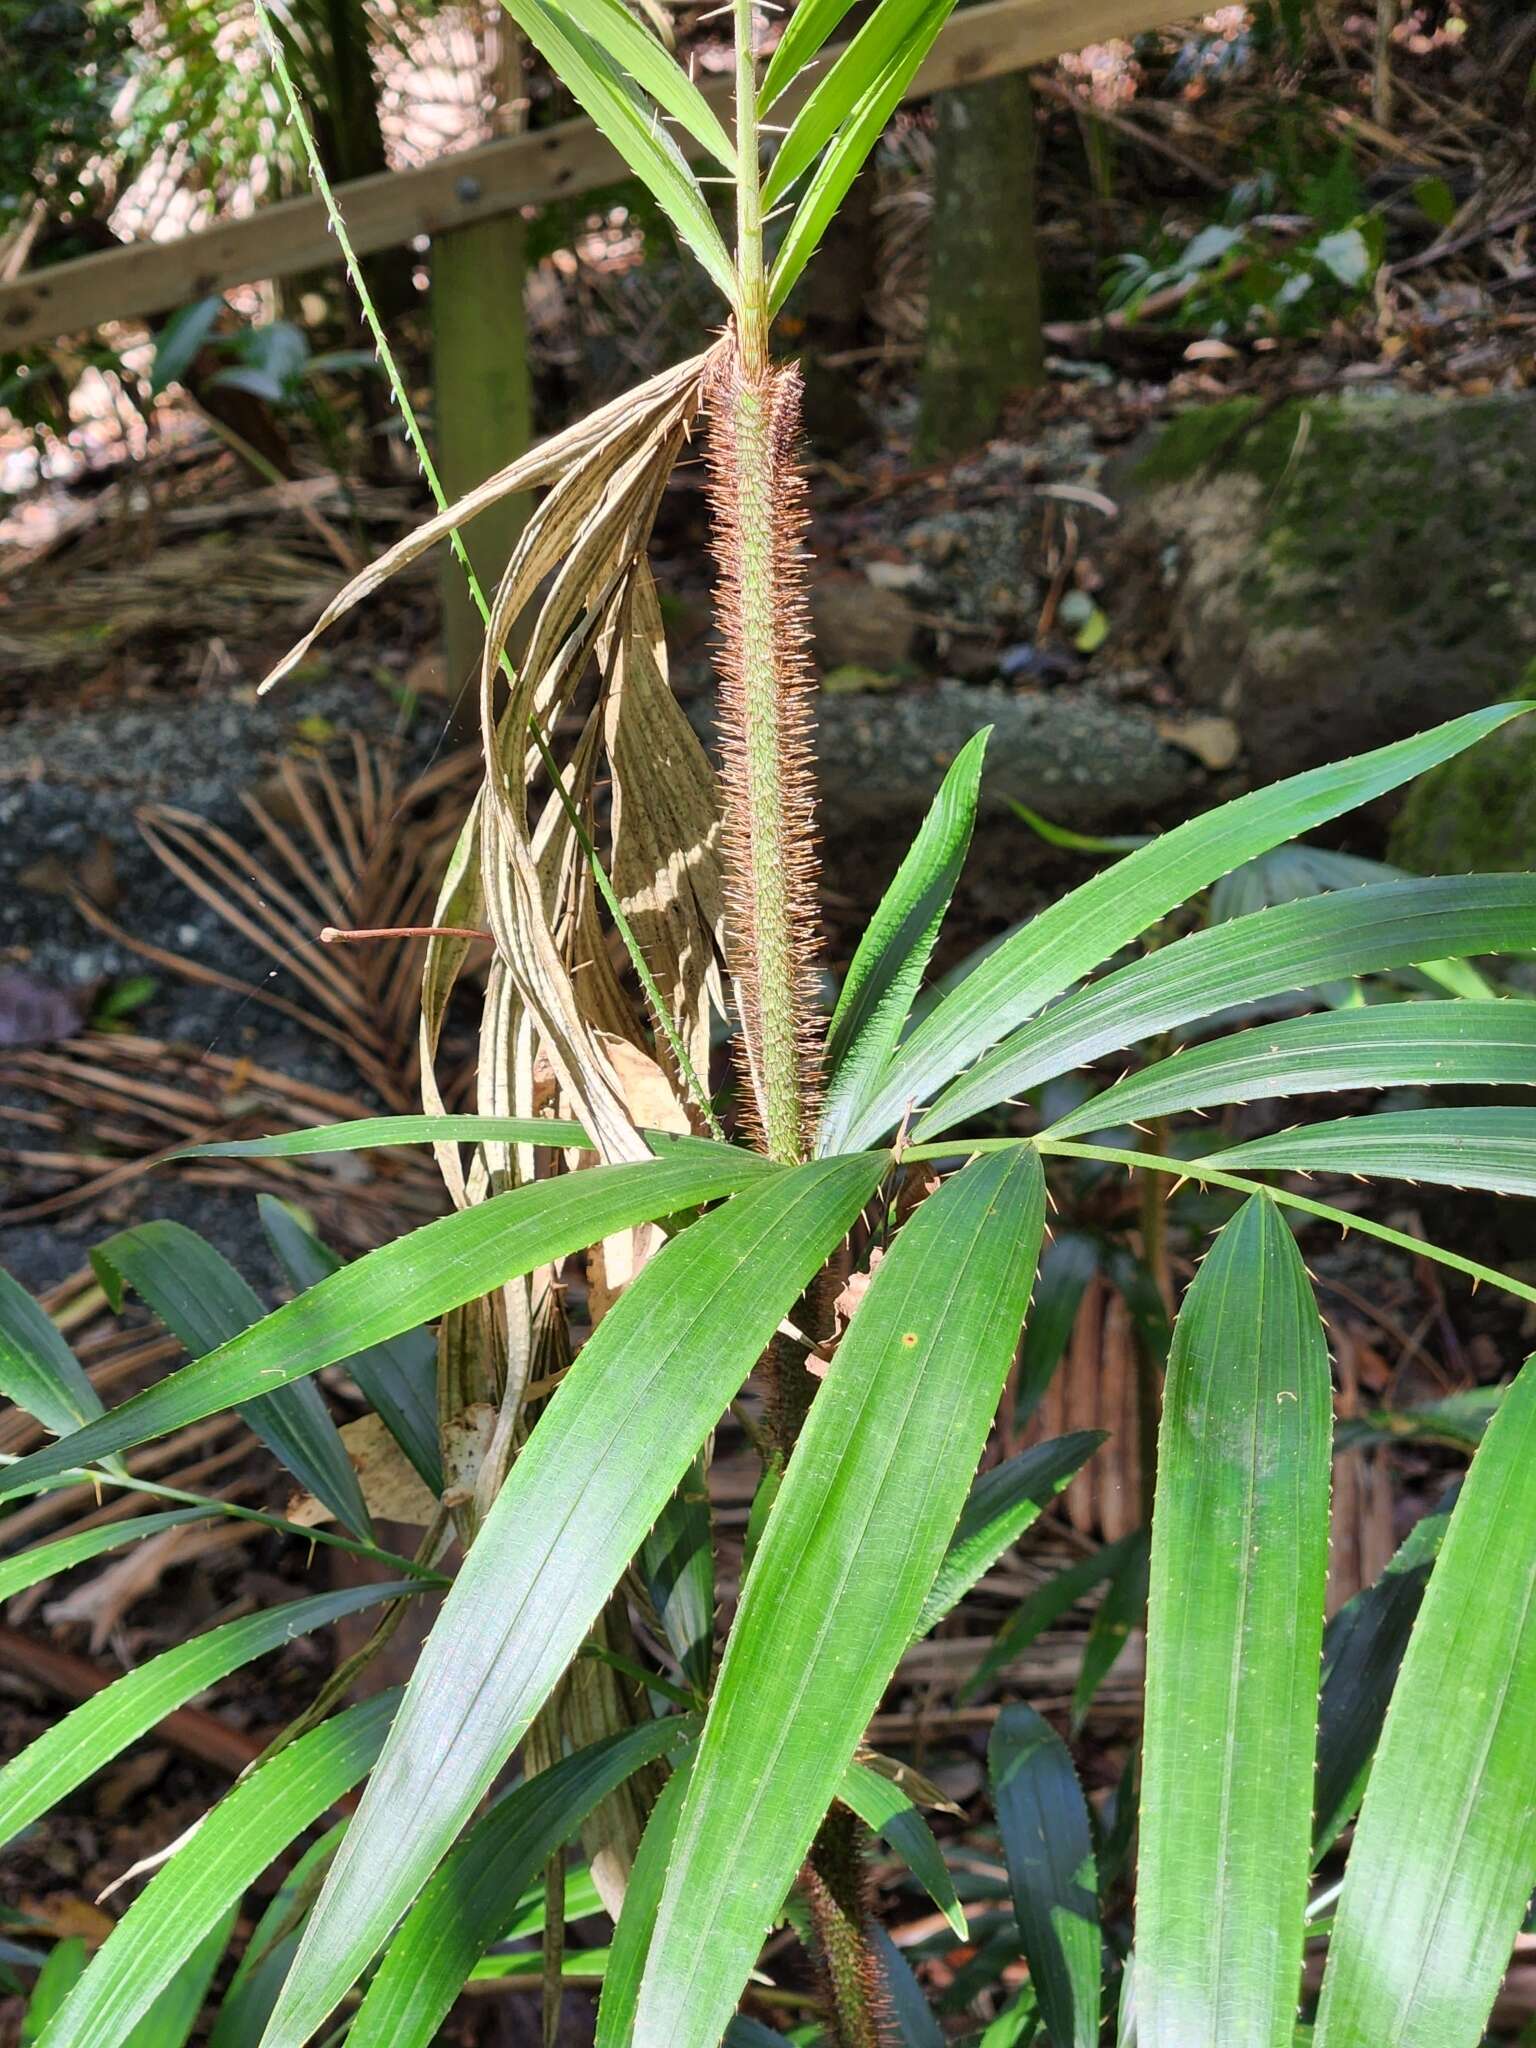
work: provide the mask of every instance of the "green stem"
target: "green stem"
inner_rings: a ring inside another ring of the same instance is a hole
[[[737,164],[737,250],[738,298],[736,308],[739,345],[744,372],[753,381],[765,376],[768,366],[768,296],[763,244],[753,0],[734,0],[736,73],[735,84]]]

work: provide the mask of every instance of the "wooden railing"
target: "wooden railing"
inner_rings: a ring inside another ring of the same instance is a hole
[[[339,260],[321,201],[308,197],[280,203],[171,241],[133,243],[0,283],[0,351],[11,351],[115,321],[161,314],[233,285],[321,268]],[[454,154],[418,169],[380,174],[341,185],[336,195],[355,247],[366,254],[613,183],[626,174],[612,146],[583,118]],[[1177,0],[990,0],[952,16],[908,92],[910,99],[1009,73],[1108,38],[1134,35],[1199,12]],[[707,89],[723,109],[728,89],[724,81]]]

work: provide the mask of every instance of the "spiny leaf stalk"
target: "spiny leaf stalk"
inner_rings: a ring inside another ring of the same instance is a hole
[[[713,539],[718,569],[717,605],[730,967],[738,988],[748,1094],[762,1148],[786,1163],[807,1157],[819,1092],[820,1023],[817,1014],[818,911],[812,695],[806,568],[807,491],[797,457],[803,381],[793,366],[750,371],[734,344],[719,351],[706,388]]]

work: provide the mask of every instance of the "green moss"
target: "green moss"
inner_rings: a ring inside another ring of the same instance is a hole
[[[1536,718],[1526,718],[1498,731],[1469,752],[1442,764],[1415,784],[1393,828],[1388,851],[1393,862],[1416,873],[1510,872],[1536,869]],[[1528,672],[1519,695],[1536,695],[1536,675]]]

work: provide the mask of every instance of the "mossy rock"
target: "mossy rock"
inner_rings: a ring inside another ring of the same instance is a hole
[[[1442,764],[1417,781],[1394,825],[1389,844],[1389,859],[1412,872],[1430,874],[1536,870],[1536,707],[1533,714],[1501,729],[1467,752]]]
[[[1247,398],[1194,409],[1177,416],[1131,457],[1120,488],[1131,495],[1131,528],[1155,556],[1172,603],[1175,659],[1190,695],[1235,717],[1255,769],[1264,779],[1396,737],[1515,692],[1536,656],[1536,393],[1453,400],[1372,393],[1270,404]]]

